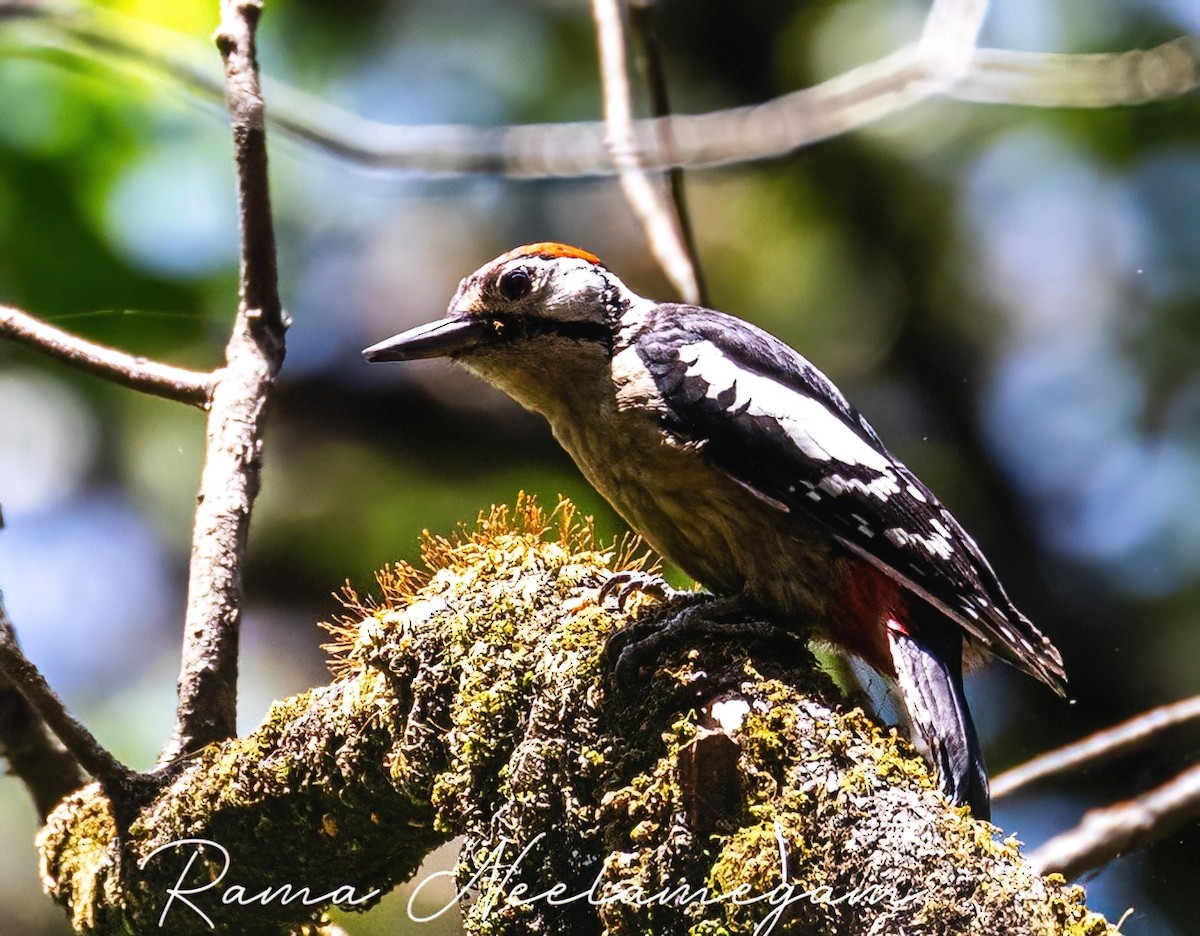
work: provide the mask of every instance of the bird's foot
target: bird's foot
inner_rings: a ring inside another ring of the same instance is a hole
[[[627,687],[635,684],[648,666],[666,649],[686,641],[694,642],[735,639],[742,641],[764,637],[776,639],[785,634],[790,642],[798,638],[777,624],[757,618],[740,597],[715,597],[688,592],[675,594],[675,598],[693,596],[701,600],[689,602],[673,613],[658,614],[633,622],[609,638],[604,653],[613,663],[614,674],[619,684]]]
[[[613,573],[599,589],[597,600],[602,605],[610,596],[615,598],[618,608],[623,611],[629,598],[638,593],[650,596],[663,603],[691,593],[679,591],[671,587],[659,576],[651,573],[627,570]]]

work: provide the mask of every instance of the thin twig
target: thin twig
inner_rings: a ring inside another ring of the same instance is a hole
[[[976,50],[970,69],[950,91],[953,97],[967,102],[1053,108],[1100,108],[1141,104],[1173,98],[1194,91],[1200,84],[1200,39],[1185,35],[1147,50],[1090,54],[1029,53],[984,48]]]
[[[952,83],[944,79],[962,60],[943,51],[931,62],[940,37],[968,32],[950,22],[929,33],[924,48],[915,43],[822,83],[761,104],[634,122],[635,136],[643,170],[699,168],[775,157],[866,125],[938,95],[976,103],[1043,107],[1100,108],[1177,98],[1200,88],[1200,46],[1194,37],[1183,36],[1150,49],[1085,55],[974,49],[966,67]],[[604,123],[587,122],[490,127],[459,125],[398,126],[372,121],[281,83],[269,83],[274,127],[343,159],[370,167],[436,174],[502,174],[523,179],[613,175],[617,171],[606,143]],[[189,38],[158,30],[149,41],[123,26],[125,18],[110,11],[60,9],[31,1],[0,0],[0,16],[37,18],[55,48],[73,44],[86,50],[91,60],[97,51],[140,68],[148,68],[213,99],[223,96],[222,81],[195,64]]]
[[[157,396],[201,407],[206,407],[213,382],[212,375],[166,365],[88,341],[54,327],[16,308],[0,305],[0,334],[60,361],[112,382]]]
[[[763,103],[700,114],[637,121],[635,129],[644,170],[712,167],[775,157],[862,127],[940,94],[973,102],[1048,107],[1106,107],[1175,98],[1200,88],[1200,49],[1191,37],[1182,37],[1148,50],[1091,56],[1049,56],[981,49],[959,82],[939,89],[927,82],[914,46],[907,46],[880,59],[819,84]],[[524,178],[557,178],[608,175],[614,171],[604,140],[604,125],[588,122],[485,128],[463,125],[400,126],[371,121],[299,91],[279,95],[279,127],[338,156],[364,165],[437,174],[489,173]],[[1094,95],[1079,94],[1080,72],[1102,72],[1108,79]],[[664,151],[658,141],[666,135],[673,141],[670,154]]]
[[[0,600],[0,672],[5,680],[18,690],[44,723],[62,742],[70,753],[77,767],[81,767],[110,789],[122,789],[135,774],[111,754],[84,725],[72,716],[38,669],[24,654],[17,642],[15,631]],[[75,777],[69,776],[62,779],[68,784],[75,784]]]
[[[652,115],[657,118],[669,117],[671,113],[670,101],[661,51],[658,39],[655,0],[635,0],[630,6],[631,21],[640,40],[645,63]],[[684,249],[687,255],[696,283],[696,303],[708,306],[709,300],[705,279],[699,259],[688,203],[683,169],[674,165],[668,172],[668,193]],[[670,161],[672,148],[669,132],[670,122],[663,122],[659,125],[662,133],[661,146]]]
[[[211,403],[203,474],[200,485],[189,574],[189,587],[175,733],[160,757],[160,765],[201,746],[233,736],[236,729],[237,661],[244,561],[252,506],[260,486],[261,454],[265,409],[276,375],[283,362],[285,321],[278,295],[274,241],[268,185],[264,110],[255,55],[255,28],[262,10],[258,0],[222,0],[222,21],[215,38],[225,62],[238,177],[242,253],[239,309]]]
[[[261,92],[256,54],[256,27],[262,12],[262,0],[221,0],[222,21],[214,38],[225,62],[227,99],[233,134],[238,183],[241,245],[241,298],[243,310],[254,316],[262,316],[268,329],[281,337],[285,326],[278,291],[275,239],[268,184],[265,107]]]
[[[1162,839],[1181,826],[1200,817],[1200,765],[1195,765],[1156,789],[1128,801],[1088,812],[1076,827],[1049,840],[1028,856],[1029,863],[1039,875],[1057,871],[1070,879],[1098,867],[1123,854],[1137,850]]]
[[[1200,720],[1200,695],[1153,709],[1136,717],[1065,746],[1038,756],[993,778],[991,785],[992,799],[998,799],[1034,782],[1115,759],[1138,749],[1159,738],[1163,732],[1191,721]]]
[[[654,183],[642,168],[634,133],[631,95],[628,78],[624,29],[620,0],[593,0],[592,4],[599,48],[606,131],[605,140],[619,173],[620,182],[630,206],[644,229],[650,250],[683,299],[691,303],[699,303],[698,280],[688,251],[682,240],[681,231]]]

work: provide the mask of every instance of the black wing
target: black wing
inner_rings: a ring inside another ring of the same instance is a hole
[[[975,543],[924,484],[888,451],[874,431],[822,373],[780,340],[736,318],[691,306],[659,306],[634,341],[665,402],[664,427],[678,439],[701,443],[705,458],[778,511],[803,513],[816,519],[843,545],[946,614],[980,642],[1063,693],[1065,677],[1059,652],[1014,606]]]

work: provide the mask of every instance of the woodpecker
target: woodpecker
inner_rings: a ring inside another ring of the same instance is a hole
[[[803,621],[895,682],[914,730],[914,740],[930,760],[948,797],[983,819],[991,815],[987,773],[963,689],[964,650],[987,650],[1065,694],[1066,677],[1059,652],[1013,604],[975,542],[928,488],[887,449],[874,430],[824,374],[783,341],[736,317],[697,306],[655,302],[635,294],[591,253],[561,243],[536,243],[507,252],[462,280],[445,317],[383,341],[362,352],[369,363],[447,357],[547,418],[555,435],[589,481],[656,550],[718,595],[744,595],[776,620]]]

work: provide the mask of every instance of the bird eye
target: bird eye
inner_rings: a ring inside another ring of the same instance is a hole
[[[532,278],[526,270],[518,268],[504,274],[499,280],[499,288],[504,297],[510,300],[516,300],[529,294],[532,288]]]

